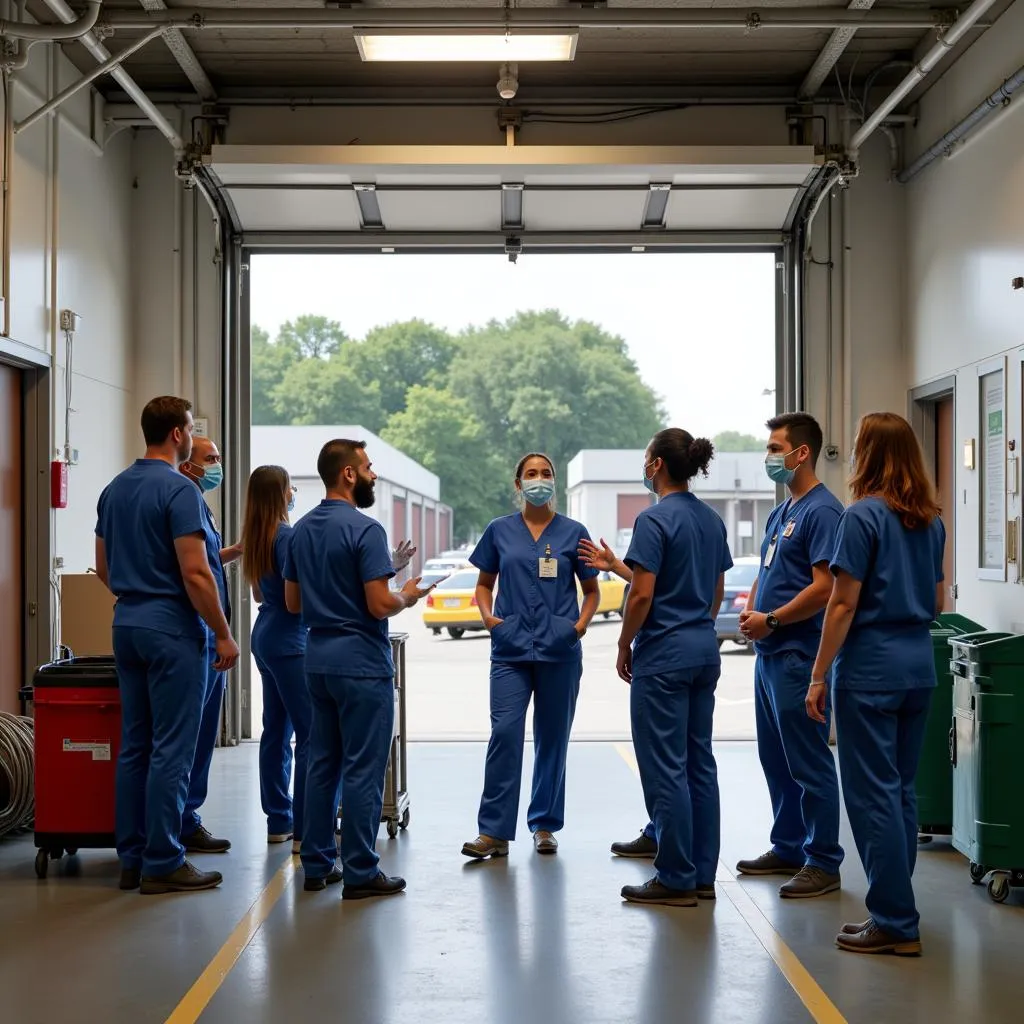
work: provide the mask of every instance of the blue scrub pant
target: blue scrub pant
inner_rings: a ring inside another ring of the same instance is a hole
[[[807,715],[805,701],[814,660],[796,651],[758,656],[755,669],[755,714],[758,749],[774,812],[774,823],[771,834],[772,852],[792,865],[810,865],[832,874],[838,874],[845,854],[839,843],[840,809],[839,785],[835,763],[829,744],[830,700],[825,709],[826,724],[816,723]]]
[[[213,667],[216,656],[215,639],[211,632],[207,636],[205,663],[201,673],[204,684],[204,692],[198,738],[190,775],[188,792],[181,824],[181,837],[186,838],[192,835],[200,828],[202,821],[198,811],[205,801],[208,791],[209,775],[219,730],[222,701],[225,690],[225,675]]]
[[[918,828],[915,783],[933,688],[916,688],[885,692],[836,689],[834,695],[838,752],[847,815],[868,880],[866,909],[877,926],[897,940],[913,940],[919,938],[919,920],[911,880],[916,861]]]
[[[716,763],[712,751],[712,734],[715,693],[721,666],[716,664],[663,674],[633,678],[630,695],[632,737],[647,809],[653,824],[658,850],[654,863],[657,880],[672,890],[689,890],[714,883],[720,849],[720,802]]]
[[[491,730],[486,759],[484,789],[478,815],[479,834],[506,841],[515,840],[517,826],[524,747],[526,712],[533,696],[534,765],[531,800],[527,819],[530,832],[560,830],[564,824],[565,787],[568,746],[582,674],[582,657],[570,662],[492,662],[490,676],[490,708]]]
[[[140,870],[146,877],[160,877],[176,871],[186,858],[179,836],[200,721],[204,681],[203,670],[206,648],[204,639],[172,636],[147,628],[114,627],[113,644],[121,698],[122,738],[116,773],[116,845],[123,869]]]
[[[394,729],[394,677],[360,678],[332,674],[306,673],[312,713],[304,818],[302,829],[301,861],[307,878],[322,878],[329,874],[338,859],[335,832],[339,787],[344,790],[344,826],[341,845],[341,857],[346,886],[365,885],[377,877],[379,859],[374,846],[381,818],[385,777]]]
[[[259,764],[261,801],[263,810],[267,817],[269,834],[286,834],[290,832],[300,839],[303,824],[312,707],[304,670],[304,654],[270,656],[253,652],[263,685],[263,729],[260,742]],[[289,794],[294,759],[294,800]],[[293,733],[295,738],[294,758],[292,747]]]

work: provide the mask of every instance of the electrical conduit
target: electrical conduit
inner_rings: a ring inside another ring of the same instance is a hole
[[[0,20],[0,37],[4,36],[33,41],[55,42],[72,41],[81,38],[92,30],[98,19],[101,7],[101,0],[87,0],[87,12],[77,20],[72,12],[70,21],[63,17],[64,25],[51,25],[29,24],[18,21]]]

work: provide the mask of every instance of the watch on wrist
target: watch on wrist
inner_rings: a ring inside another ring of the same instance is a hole
[[[780,623],[775,613],[768,613],[766,617],[766,624],[770,630],[774,631],[778,629],[780,625]]]

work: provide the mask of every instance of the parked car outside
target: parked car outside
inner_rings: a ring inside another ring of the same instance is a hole
[[[742,646],[747,646],[749,642],[739,631],[739,617],[745,606],[751,590],[757,578],[760,565],[760,557],[749,556],[737,558],[733,566],[725,575],[725,593],[716,624],[716,632],[719,646],[727,640]]]

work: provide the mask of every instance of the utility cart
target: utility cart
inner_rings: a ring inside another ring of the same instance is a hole
[[[381,820],[386,826],[389,838],[396,838],[399,829],[407,829],[410,819],[409,795],[407,790],[406,735],[406,644],[408,633],[391,633],[390,640],[395,670],[394,683],[395,713],[391,749],[385,776]],[[342,793],[337,815],[336,831],[339,847],[343,820],[344,793]]]

